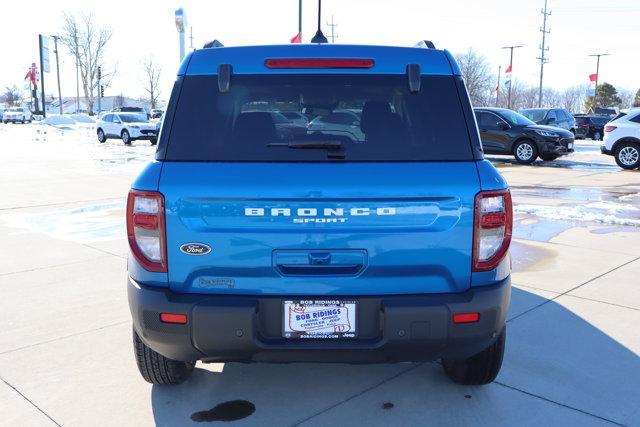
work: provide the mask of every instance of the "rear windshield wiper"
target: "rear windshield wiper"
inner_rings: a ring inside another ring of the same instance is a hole
[[[342,142],[337,140],[317,141],[297,141],[284,142],[276,142],[267,144],[268,147],[273,147],[277,146],[295,149],[326,149],[328,158],[345,159],[345,153],[342,147]]]

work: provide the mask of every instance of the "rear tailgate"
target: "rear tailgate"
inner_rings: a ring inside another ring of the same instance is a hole
[[[185,162],[164,162],[159,189],[164,194],[166,207],[168,274],[171,289],[178,292],[274,295],[338,295],[439,293],[464,291],[470,286],[474,195],[480,190],[475,162],[375,163],[318,163],[296,164]],[[204,255],[187,254],[179,249],[188,242],[209,245],[212,251]]]

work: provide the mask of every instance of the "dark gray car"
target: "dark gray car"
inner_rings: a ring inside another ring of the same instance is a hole
[[[523,109],[518,112],[537,124],[544,125],[548,125],[564,129],[570,131],[575,135],[576,129],[576,120],[568,110],[561,108],[532,108],[528,109]]]

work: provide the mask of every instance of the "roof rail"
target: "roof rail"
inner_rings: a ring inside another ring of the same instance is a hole
[[[414,47],[427,48],[431,49],[435,49],[435,47],[434,43],[429,40],[422,40],[418,42]]]
[[[221,42],[216,39],[212,40],[214,41],[210,41],[204,44],[203,48],[215,48],[224,47],[224,46]]]

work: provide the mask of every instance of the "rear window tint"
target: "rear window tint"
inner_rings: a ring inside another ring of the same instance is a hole
[[[470,139],[453,76],[423,76],[420,93],[409,92],[406,76],[382,75],[233,75],[229,92],[220,94],[216,75],[205,76],[185,76],[177,102],[166,149],[165,160],[182,161],[260,162],[339,161],[400,161],[473,160]],[[308,121],[307,125],[291,118],[301,113]]]

